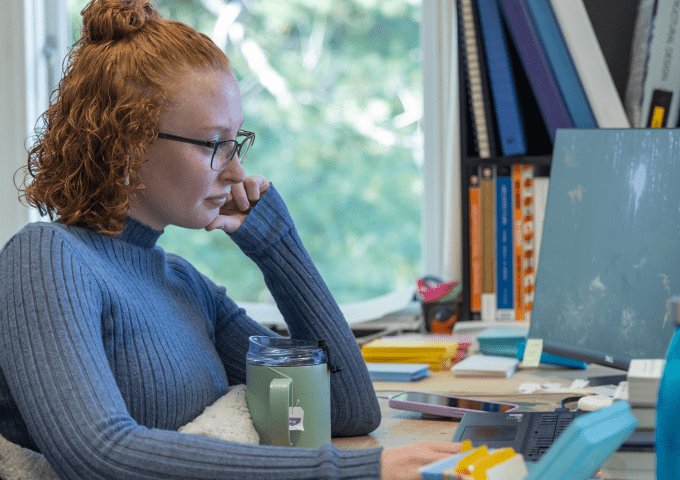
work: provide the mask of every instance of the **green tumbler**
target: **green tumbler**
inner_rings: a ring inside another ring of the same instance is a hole
[[[328,351],[315,342],[264,336],[250,336],[246,363],[246,399],[254,425],[260,437],[260,445],[288,446],[315,449],[331,442],[330,413],[330,373]]]

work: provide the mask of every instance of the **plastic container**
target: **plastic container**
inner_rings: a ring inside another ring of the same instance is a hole
[[[327,348],[323,342],[316,342],[286,338],[263,336],[251,336],[249,339],[249,348],[246,358],[247,363],[254,365],[279,366],[298,366],[315,365],[323,363],[328,363],[329,359]]]

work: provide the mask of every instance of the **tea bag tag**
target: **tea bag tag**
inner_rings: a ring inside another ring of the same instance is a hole
[[[297,407],[289,407],[289,430],[297,430],[304,431],[303,422],[304,416],[304,412],[301,407],[295,406]]]

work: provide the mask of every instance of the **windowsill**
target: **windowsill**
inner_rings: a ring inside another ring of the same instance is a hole
[[[415,287],[405,287],[381,296],[367,300],[342,304],[340,308],[348,324],[353,327],[358,324],[366,322],[375,321],[410,307],[415,293]],[[266,326],[286,326],[285,321],[275,304],[247,302],[236,302],[239,306],[245,309],[247,314],[259,323]]]

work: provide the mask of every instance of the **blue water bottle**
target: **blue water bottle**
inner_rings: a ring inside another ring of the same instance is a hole
[[[657,480],[676,480],[680,478],[680,296],[674,296],[671,300],[671,307],[672,319],[675,323],[676,329],[667,353],[666,363],[660,385],[657,404],[656,442],[655,446],[657,461]]]

